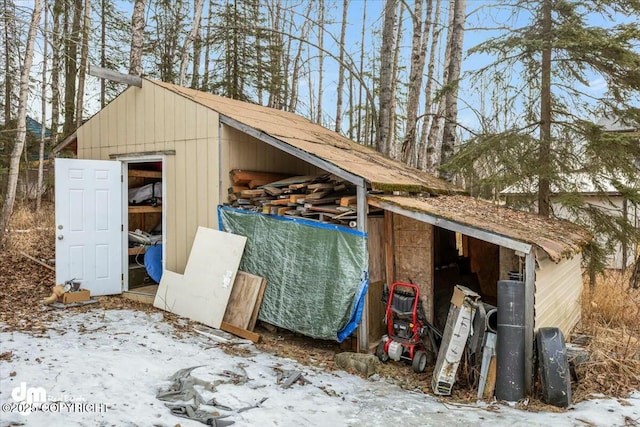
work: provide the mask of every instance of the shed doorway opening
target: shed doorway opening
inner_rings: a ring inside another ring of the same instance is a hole
[[[125,297],[142,302],[153,302],[164,267],[165,217],[164,201],[165,189],[163,178],[163,159],[146,159],[124,160],[123,191],[124,202],[123,227],[128,231],[124,238],[124,270],[123,274]]]

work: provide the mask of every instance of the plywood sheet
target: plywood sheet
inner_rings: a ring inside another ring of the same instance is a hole
[[[259,306],[258,299],[262,290],[262,294],[264,291],[264,283],[267,280],[262,277],[238,270],[234,283],[223,320],[228,323],[243,329],[249,330],[253,330],[250,325],[256,304]]]
[[[169,271],[164,271],[153,306],[216,328],[220,328],[233,286],[246,241],[246,237],[223,232],[199,226],[187,263],[184,275]]]

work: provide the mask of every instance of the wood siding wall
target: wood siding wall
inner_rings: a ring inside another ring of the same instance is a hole
[[[221,183],[222,197],[226,198],[227,190],[231,185],[229,173],[232,169],[240,169],[256,171],[287,173],[294,175],[312,175],[325,173],[325,171],[286,153],[266,143],[226,125],[222,125],[220,142],[221,170]]]
[[[577,254],[571,259],[565,259],[557,264],[551,261],[548,257],[541,255],[541,251],[537,251],[538,267],[536,267],[535,292],[535,329],[542,327],[559,327],[567,338],[573,328],[581,318],[581,297],[583,288],[581,264],[581,255]]]
[[[386,236],[387,240],[391,239],[393,251],[393,268],[394,274],[393,281],[409,282],[418,285],[421,294],[421,298],[428,321],[432,323],[434,310],[433,299],[434,290],[433,279],[434,263],[433,250],[433,225],[402,215],[392,214],[392,237]]]
[[[131,88],[124,92],[78,130],[78,158],[108,160],[113,154],[128,155],[150,152],[175,151],[175,155],[167,155],[163,166],[166,179],[166,191],[163,202],[163,207],[166,218],[165,240],[166,244],[166,268],[179,273],[183,273],[198,225],[217,229],[216,208],[219,196],[218,157],[218,113],[147,81],[143,81],[143,89]]]
[[[386,307],[382,302],[383,289],[386,282],[385,267],[386,263],[385,256],[385,225],[383,217],[369,217],[367,224],[369,254],[369,275],[370,283],[367,302],[369,321],[368,325],[369,339],[370,344],[377,344],[378,340],[386,333],[386,327],[384,322]]]

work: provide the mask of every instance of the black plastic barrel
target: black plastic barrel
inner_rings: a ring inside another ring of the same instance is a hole
[[[524,301],[525,291],[524,282],[511,280],[498,281],[497,292],[498,307],[497,314],[497,362],[495,396],[498,400],[513,401],[518,401],[524,398],[524,361],[525,333],[524,329],[525,311],[525,305]]]

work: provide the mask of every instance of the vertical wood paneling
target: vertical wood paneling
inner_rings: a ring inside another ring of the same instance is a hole
[[[433,226],[423,222],[401,215],[394,215],[393,221],[395,269],[395,280],[416,284],[419,288],[424,309],[429,322],[433,322],[433,273],[434,269],[433,262]]]
[[[134,126],[134,140],[133,145],[136,151],[143,151],[144,149],[140,150],[140,146],[144,147],[144,134],[147,126],[143,123],[144,117],[144,110],[145,104],[143,99],[149,91],[147,87],[147,90],[139,91],[129,91],[132,96],[132,102],[134,114],[131,115],[128,120],[134,120],[133,128]]]
[[[369,263],[369,273],[370,283],[367,302],[369,342],[374,343],[378,340],[386,333],[385,326],[383,322],[385,315],[385,305],[381,302],[382,296],[382,291],[386,282],[385,275],[385,222],[383,217],[373,217],[368,219],[367,229],[368,237]]]
[[[577,254],[570,260],[564,259],[558,264],[551,261],[546,257],[538,257],[539,268],[536,268],[535,291],[535,328],[551,326],[559,327],[567,338],[581,316],[581,296],[583,287],[581,265],[581,255]]]
[[[196,222],[199,225],[208,226],[208,220],[207,222],[209,200],[212,196],[210,194],[210,186],[208,180],[208,168],[207,166],[209,161],[208,150],[208,142],[206,138],[195,140],[196,150],[195,167],[197,174],[193,183],[197,197]]]
[[[155,144],[154,150],[160,151],[165,150],[164,145],[166,140],[165,131],[164,115],[165,111],[165,102],[164,89],[158,86],[154,85],[154,109],[155,113],[154,122],[154,137],[153,141]]]
[[[184,217],[186,224],[186,232],[185,232],[187,252],[189,252],[195,235],[198,224],[197,220],[198,208],[198,203],[206,204],[206,195],[202,195],[198,194],[197,181],[198,176],[197,169],[197,141],[190,139],[184,143],[185,151],[185,176],[186,210]]]
[[[163,209],[165,217],[165,229],[163,232],[166,246],[165,251],[166,258],[165,265],[168,270],[176,271],[177,267],[176,235],[177,227],[177,218],[178,214],[176,197],[175,176],[176,167],[175,166],[175,156],[166,156],[163,166],[165,179],[165,200],[163,200]]]
[[[156,141],[155,136],[156,119],[155,102],[155,92],[154,87],[149,86],[142,96],[143,108],[142,115],[143,121],[138,125],[144,127],[144,132],[142,141],[145,145],[147,151],[153,150],[153,143]]]
[[[176,144],[175,167],[175,187],[176,217],[175,231],[176,233],[176,262],[177,268],[176,272],[183,273],[187,258],[186,235],[186,217],[188,214],[188,209],[186,205],[186,195],[187,191],[186,174],[186,157],[184,143]]]
[[[186,102],[185,98],[175,95],[171,98],[174,100],[174,126],[175,132],[174,139],[177,141],[184,141],[185,137],[185,112]]]
[[[175,122],[176,118],[175,111],[175,99],[176,95],[171,93],[167,90],[163,90],[164,100],[164,107],[165,109],[163,117],[164,123],[164,134],[167,141],[175,141]]]
[[[129,107],[127,104],[116,99],[116,101],[114,101],[116,113],[116,117],[115,130],[114,132],[116,141],[115,142],[116,147],[115,152],[118,153],[124,152],[127,144],[128,143],[127,126],[126,126]]]
[[[223,170],[219,170],[220,161],[219,156],[219,137],[218,114],[212,111],[208,111],[207,144],[208,149],[207,156],[209,166],[207,169],[207,180],[209,189],[207,222],[211,228],[218,229],[217,216],[217,206],[223,202],[220,199],[220,191],[219,184],[221,176],[229,175]]]
[[[194,102],[186,101],[185,106],[185,111],[184,118],[185,122],[184,137],[185,140],[194,140],[196,137],[196,124],[197,106]]]

